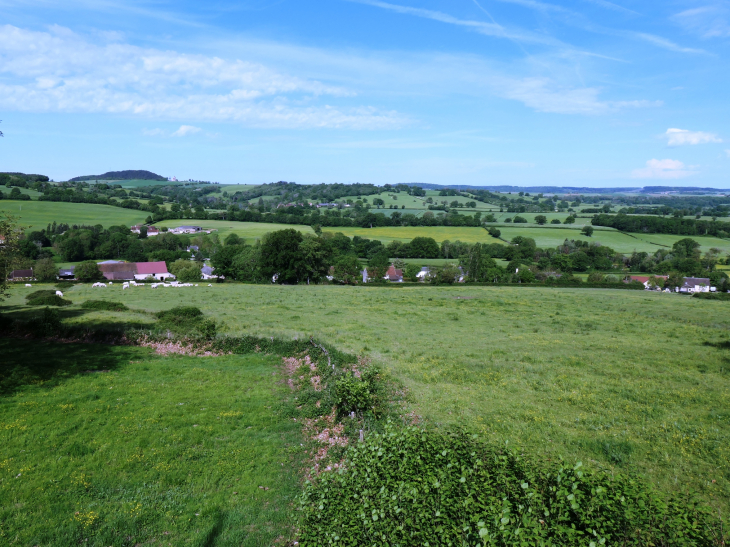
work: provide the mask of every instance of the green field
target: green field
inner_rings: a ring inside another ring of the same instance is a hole
[[[270,545],[292,533],[291,503],[299,491],[297,450],[301,436],[297,424],[276,413],[285,387],[277,383],[276,371],[281,358],[259,355],[207,358],[161,357],[144,348],[67,344],[63,345],[0,339],[4,374],[0,382],[0,543],[9,546],[133,545],[250,546]]]
[[[314,233],[310,226],[264,223],[226,221],[184,219],[180,220],[168,220],[154,224],[160,228],[164,227],[173,228],[184,225],[200,226],[206,230],[215,230],[219,237],[223,238],[230,233],[234,233],[251,243],[265,234],[274,231],[292,228],[304,233]]]
[[[439,243],[445,240],[458,240],[471,243],[480,242],[492,242],[497,241],[488,234],[483,228],[471,227],[386,227],[364,228],[338,227],[323,227],[322,230],[328,232],[340,232],[350,237],[358,236],[369,239],[377,239],[386,243],[394,240],[403,241],[409,241],[416,237],[431,237]]]
[[[83,181],[89,184],[103,183],[111,185],[119,185],[123,188],[132,189],[142,188],[152,186],[167,186],[180,185],[184,184],[184,181],[168,181],[150,180],[140,179],[118,180],[106,180],[98,179],[100,180]]]
[[[72,321],[97,323],[105,318],[100,312],[79,315],[75,307],[89,297],[124,301],[129,307],[155,311],[182,304],[198,306],[221,322],[222,332],[231,335],[251,334],[292,338],[312,335],[347,351],[367,354],[410,388],[413,410],[435,424],[458,424],[479,432],[495,442],[507,442],[539,457],[576,459],[643,474],[664,490],[675,491],[691,486],[726,509],[730,494],[730,356],[727,349],[730,317],[726,302],[704,301],[678,295],[630,291],[559,289],[531,287],[408,287],[388,288],[247,286],[226,284],[179,290],[153,290],[147,287],[123,291],[118,284],[101,290],[79,285],[64,293],[76,305],[62,311]],[[17,287],[8,305],[13,309],[34,288]],[[114,320],[137,319],[138,315],[119,313]]]
[[[55,221],[59,223],[93,225],[100,224],[106,227],[117,225],[125,225],[130,226],[143,222],[149,213],[105,205],[41,201],[19,201],[1,200],[0,205],[0,214],[9,214],[19,218],[19,225],[36,229],[46,228],[48,224]]]

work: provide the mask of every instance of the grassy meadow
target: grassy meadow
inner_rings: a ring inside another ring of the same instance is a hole
[[[0,339],[2,356],[0,387],[0,544],[10,546],[132,546],[136,545],[195,546],[263,546],[291,536],[293,523],[291,505],[300,488],[298,475],[300,435],[298,425],[277,412],[286,387],[277,383],[278,357],[258,355],[197,358],[180,356],[160,357],[147,348],[73,344],[53,344]]]
[[[219,237],[223,238],[229,234],[234,233],[251,243],[256,239],[260,238],[267,233],[279,230],[292,228],[304,233],[314,233],[311,226],[265,223],[208,220],[182,219],[178,220],[167,220],[154,224],[160,228],[164,227],[173,228],[183,225],[190,225],[199,226],[206,230],[215,230]]]
[[[106,313],[79,314],[78,306],[87,298],[118,300],[133,308],[156,311],[183,304],[197,306],[220,322],[223,334],[296,337],[313,335],[344,350],[366,354],[386,368],[409,388],[413,410],[434,424],[462,425],[498,443],[508,442],[538,457],[576,460],[641,473],[668,492],[692,488],[727,510],[730,497],[730,346],[730,313],[725,302],[692,299],[681,295],[628,291],[526,287],[411,287],[262,286],[225,284],[184,289],[154,290],[147,287],[122,291],[118,284],[101,290],[79,285],[64,293],[75,305],[61,311],[70,321],[95,323],[110,318]],[[24,294],[40,286],[16,288],[7,308],[10,313],[20,309]],[[118,313],[113,320],[139,321],[140,314]]]
[[[19,221],[20,225],[36,230],[45,229],[49,223],[55,221],[59,223],[93,225],[100,224],[106,227],[118,225],[125,225],[130,226],[143,222],[149,213],[105,205],[41,201],[21,201],[1,200],[0,205],[0,216],[6,214],[15,216]]]

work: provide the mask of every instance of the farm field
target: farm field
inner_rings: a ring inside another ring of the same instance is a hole
[[[590,238],[581,234],[579,228],[560,228],[517,225],[520,227],[514,226],[499,226],[502,238],[509,240],[517,236],[534,238],[538,247],[554,247],[563,243],[565,239],[579,239],[598,242],[622,253],[630,253],[634,251],[653,253],[661,248],[671,247],[674,242],[688,236],[677,236],[661,234],[634,234],[628,235],[615,230],[597,227]],[[712,237],[692,236],[693,239],[700,243],[703,252],[713,247],[717,247],[724,251],[730,251],[730,241]]]
[[[183,225],[189,225],[200,226],[207,230],[217,230],[219,237],[223,238],[229,234],[234,233],[251,243],[265,234],[274,231],[291,228],[295,229],[303,233],[314,233],[310,226],[266,223],[206,220],[181,219],[179,220],[167,220],[154,224],[160,228],[164,227],[173,228]]]
[[[122,292],[120,285],[100,290],[78,285],[64,293],[75,305],[60,312],[74,322],[99,321],[102,316],[77,314],[77,305],[90,297],[122,301],[133,308],[155,311],[181,304],[198,306],[222,323],[222,331],[229,335],[252,334],[292,338],[313,335],[347,351],[367,354],[410,389],[413,410],[435,424],[460,424],[496,442],[507,442],[539,457],[575,460],[642,473],[664,490],[675,491],[690,486],[726,509],[730,498],[730,357],[727,348],[730,313],[725,302],[699,300],[679,295],[629,291],[524,287],[395,287],[257,286],[225,284],[172,291],[137,288]],[[23,302],[23,295],[41,286],[14,288],[9,310]],[[115,320],[139,318],[139,314],[115,314]]]
[[[18,217],[20,225],[36,229],[46,228],[48,224],[54,221],[60,223],[92,225],[100,224],[106,227],[121,225],[131,226],[135,224],[143,222],[149,213],[105,205],[41,201],[21,201],[1,200],[0,205],[0,212],[9,214]]]
[[[439,243],[445,240],[458,240],[471,243],[478,242],[491,242],[496,240],[490,236],[485,229],[476,227],[438,227],[384,227],[366,228],[344,227],[322,227],[323,232],[340,232],[350,237],[358,236],[369,239],[377,239],[386,243],[394,240],[409,241],[416,237],[431,237]]]
[[[0,339],[4,376],[0,381],[0,504],[2,545],[173,545],[262,546],[290,536],[293,519],[290,507],[299,490],[298,465],[299,427],[276,412],[285,386],[277,384],[278,357],[255,355],[206,358],[162,357],[145,348],[42,343]]]
[[[384,209],[379,209],[373,208],[370,212],[383,212],[387,210],[390,205],[406,206],[406,210],[411,209],[424,211],[428,209],[428,205],[425,200],[429,197],[433,199],[434,204],[439,204],[443,201],[450,203],[455,200],[462,204],[471,201],[476,201],[476,209],[465,209],[465,211],[499,211],[499,206],[488,204],[474,200],[474,199],[461,196],[439,196],[439,191],[435,190],[426,190],[426,197],[420,197],[412,196],[402,192],[383,192],[376,194],[365,196],[346,196],[337,201],[345,201],[349,199],[353,201],[367,199],[368,204],[372,205],[374,199],[379,198],[385,202]]]

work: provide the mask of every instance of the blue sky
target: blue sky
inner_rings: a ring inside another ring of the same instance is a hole
[[[391,0],[253,0],[194,2],[128,2],[80,0],[0,0],[0,117],[5,138],[0,141],[0,170],[43,173],[57,180],[118,169],[149,169],[162,175],[234,183],[259,183],[284,180],[306,183],[334,182],[607,186],[672,185],[730,187],[730,66],[730,0]]]

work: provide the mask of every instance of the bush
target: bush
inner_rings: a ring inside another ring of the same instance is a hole
[[[600,272],[593,272],[589,274],[588,278],[588,282],[591,283],[600,283],[604,281],[604,275]]]
[[[113,311],[125,311],[129,309],[126,305],[116,302],[105,301],[99,300],[88,300],[81,304],[81,308],[86,309],[96,310]]]
[[[216,336],[217,328],[214,321],[205,318],[201,310],[196,307],[177,307],[169,310],[159,312],[154,315],[158,318],[158,327],[174,332],[181,335],[192,335],[196,334],[207,339],[212,339]]]
[[[27,305],[34,306],[67,306],[72,304],[72,302],[56,295],[55,290],[38,290],[26,296]]]
[[[730,294],[728,293],[716,292],[712,293],[711,291],[707,293],[694,293],[693,298],[712,300],[730,300]]]
[[[504,448],[489,445],[463,432],[439,432],[412,427],[400,429],[388,424],[382,434],[371,434],[365,441],[348,449],[341,471],[324,473],[313,483],[308,481],[300,501],[300,546],[331,545],[346,547],[369,545],[518,546],[537,545],[568,546],[723,545],[721,524],[711,510],[688,498],[669,498],[654,492],[648,484],[638,477],[584,469],[579,461],[575,466],[560,463],[534,462]]]
[[[495,238],[499,238],[501,234],[501,231],[495,227],[491,227],[488,232],[491,236]]]
[[[41,315],[30,322],[30,330],[39,336],[48,337],[53,336],[59,333],[61,328],[61,324],[57,310],[53,310],[46,306]]]
[[[561,221],[558,219],[552,219],[550,223],[553,224],[561,224]]]
[[[527,220],[523,217],[519,216],[515,216],[513,220],[513,223],[527,223]]]

